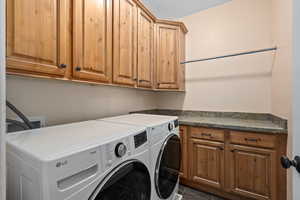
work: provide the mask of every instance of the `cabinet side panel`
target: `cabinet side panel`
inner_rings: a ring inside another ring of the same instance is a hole
[[[185,61],[186,59],[186,34],[182,31],[180,31],[180,52],[179,63],[181,63]],[[178,75],[179,85],[179,89],[184,91],[185,89],[185,69],[186,65],[184,64],[180,64],[179,66]]]

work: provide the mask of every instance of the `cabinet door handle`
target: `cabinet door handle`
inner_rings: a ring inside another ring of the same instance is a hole
[[[259,138],[245,138],[245,141],[250,142],[258,142],[262,140]]]
[[[65,64],[60,64],[58,67],[61,69],[63,69],[67,68],[67,65]]]
[[[151,81],[145,80],[139,80],[139,82],[149,82]]]
[[[74,69],[79,72],[80,70],[81,72],[81,68],[82,67],[78,66]]]
[[[211,137],[212,137],[212,134],[208,133],[201,133],[202,136]]]
[[[295,167],[298,172],[299,174],[300,172],[300,158],[299,156],[295,156],[294,160],[290,160],[288,157],[284,156],[282,156],[281,159],[281,164],[284,169],[288,169],[292,166]]]

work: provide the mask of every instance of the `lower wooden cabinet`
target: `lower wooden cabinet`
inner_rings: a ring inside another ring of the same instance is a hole
[[[180,177],[186,179],[187,179],[188,175],[188,170],[187,166],[188,162],[187,145],[187,139],[188,135],[187,129],[188,131],[187,127],[183,126],[181,126],[180,129],[180,133],[181,151],[181,162]]]
[[[286,200],[286,194],[287,180],[286,171],[281,168],[280,161],[280,157],[286,154],[287,135],[281,134],[254,133],[234,131],[226,131],[219,129],[214,129],[194,127],[180,127],[182,140],[188,140],[187,146],[183,143],[182,149],[187,148],[187,154],[184,153],[183,165],[183,169],[188,169],[187,176],[182,176],[181,183],[200,190],[218,195],[230,200]]]
[[[217,188],[223,188],[224,182],[224,144],[222,143],[197,139],[190,139],[190,148],[191,158],[189,164],[191,179],[192,181],[210,186]]]
[[[230,176],[230,188],[231,192],[244,196],[251,197],[255,199],[262,200],[277,200],[276,193],[276,155],[275,151],[266,149],[236,145],[230,145],[230,150],[229,169],[228,169]]]

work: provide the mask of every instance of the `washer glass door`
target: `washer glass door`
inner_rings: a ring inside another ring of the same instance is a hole
[[[160,198],[166,199],[171,196],[178,182],[180,168],[181,158],[181,150],[180,139],[177,135],[173,134],[172,133],[165,141],[159,154],[156,167],[155,176],[155,181],[156,189],[157,193]]]
[[[151,181],[149,171],[145,165],[137,161],[133,161],[126,164],[120,166],[112,172],[110,176],[102,183],[100,185],[95,191],[93,195],[88,200],[150,200],[151,196]]]

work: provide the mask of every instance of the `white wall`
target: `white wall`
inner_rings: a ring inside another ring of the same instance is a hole
[[[272,8],[273,10],[273,41],[274,45],[278,47],[274,64],[272,75],[272,113],[283,117],[288,118],[291,110],[291,94],[292,70],[293,34],[293,0],[273,0]]]
[[[6,166],[5,151],[5,120],[5,89],[5,30],[5,1],[0,1],[0,200],[5,200],[6,198],[6,181],[5,174],[6,176],[5,170]]]
[[[274,52],[265,53],[201,62],[186,65],[186,94],[170,93],[162,93],[157,105],[161,108],[171,108],[195,110],[222,111],[253,112],[263,113],[271,111],[271,74],[274,57]],[[187,52],[187,60],[211,57],[224,55],[242,51],[253,50],[272,47],[272,10],[271,6],[272,0],[234,0],[220,6],[200,12],[182,19],[189,29],[186,46]]]
[[[271,84],[272,88],[271,97],[271,112],[276,115],[288,119],[289,124],[288,151],[288,157],[293,158],[292,154],[293,144],[293,134],[294,132],[292,124],[293,119],[292,116],[292,78],[293,74],[292,70],[293,62],[293,0],[272,0],[273,32],[273,42],[278,48],[274,62],[274,65],[272,73],[272,79]],[[288,186],[287,199],[290,200],[292,199],[293,190],[292,185],[292,170],[288,170]]]
[[[7,99],[28,116],[45,116],[47,121],[47,125],[53,125],[73,122],[100,118],[102,117],[121,114],[125,114],[131,111],[146,109],[152,109],[156,108],[155,93],[150,91],[145,91],[133,89],[105,86],[93,86],[85,84],[62,81],[38,79],[9,76],[7,79]],[[14,117],[9,111],[9,117]]]

